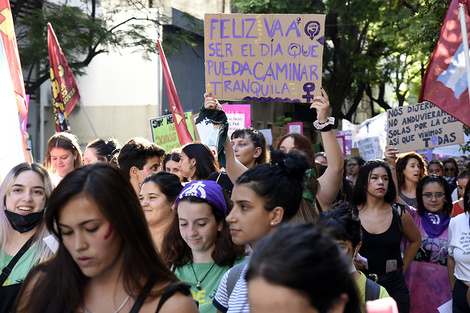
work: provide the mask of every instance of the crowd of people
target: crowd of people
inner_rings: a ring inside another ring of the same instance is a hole
[[[83,154],[77,137],[69,133],[56,133],[48,142],[44,165],[35,162],[17,164],[2,180],[0,191],[4,207],[0,214],[0,312],[105,312],[202,312],[206,313],[229,312],[367,312],[367,302],[391,297],[399,312],[438,312],[438,308],[452,300],[453,312],[470,312],[470,233],[469,228],[470,188],[466,188],[470,175],[470,160],[463,156],[458,159],[428,160],[416,152],[400,153],[394,146],[387,146],[384,159],[365,160],[359,156],[344,156],[333,132],[334,119],[328,117],[329,103],[327,93],[322,88],[322,96],[316,96],[310,104],[318,116],[314,126],[321,134],[324,151],[315,154],[311,140],[302,134],[288,133],[269,147],[262,133],[252,127],[235,130],[224,144],[224,162],[223,167],[205,143],[193,142],[171,151],[165,151],[157,144],[136,136],[121,145],[114,139],[96,139],[86,145]],[[207,92],[204,96],[204,109],[208,112],[224,112],[218,101]]]

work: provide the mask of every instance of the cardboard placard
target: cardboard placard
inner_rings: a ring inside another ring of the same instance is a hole
[[[380,140],[378,136],[373,136],[375,137],[369,137],[362,140],[357,141],[360,156],[362,156],[366,161],[378,158],[382,158],[383,157],[383,153],[381,148],[380,147]]]
[[[286,134],[287,134],[287,127],[273,126],[272,129],[272,144],[274,148],[275,148],[280,138]]]
[[[222,105],[222,108],[226,114],[229,123],[228,136],[230,138],[232,133],[237,129],[246,128],[251,126],[251,105],[247,104],[233,104],[231,105]]]
[[[170,115],[166,115],[150,119],[150,125],[152,133],[152,138],[153,142],[160,146],[167,152],[171,151],[173,149],[181,147],[176,130],[174,123],[172,114],[168,114]],[[193,138],[195,138],[193,124],[191,121],[192,111],[190,110],[184,112],[186,121],[188,128],[189,132]]]
[[[464,142],[462,123],[453,117],[429,102],[424,102],[387,110],[387,144],[396,146],[400,152],[414,151],[450,145],[459,144]]]
[[[205,14],[204,23],[205,37],[205,62],[206,90],[219,99],[232,100],[261,101],[310,102],[314,95],[321,95],[320,88],[322,84],[322,60],[324,44],[325,14]]]

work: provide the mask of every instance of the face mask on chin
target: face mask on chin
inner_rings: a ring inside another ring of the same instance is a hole
[[[36,227],[44,218],[44,209],[39,212],[31,213],[24,215],[10,211],[5,209],[4,211],[6,216],[10,223],[13,229],[21,233],[25,233],[30,231]]]

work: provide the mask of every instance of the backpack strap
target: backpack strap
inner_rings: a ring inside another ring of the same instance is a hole
[[[248,261],[249,260],[245,260],[245,261],[236,265],[231,268],[228,274],[227,281],[227,299],[229,299],[232,292],[237,282],[241,275],[241,273],[245,265]]]
[[[391,204],[392,208],[392,211],[395,217],[396,216],[398,219],[398,224],[400,232],[402,232],[402,222],[401,218],[403,215],[404,210],[406,210],[404,206],[401,204],[393,203]]]
[[[367,278],[366,277],[365,296],[365,301],[377,300],[380,296],[380,288],[381,286],[373,281]]]

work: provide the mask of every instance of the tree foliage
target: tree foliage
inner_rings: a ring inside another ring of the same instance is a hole
[[[99,1],[91,0],[85,9],[67,5],[57,5],[39,2],[32,9],[25,0],[16,2],[12,8],[12,12],[19,12],[14,15],[20,54],[23,70],[28,71],[25,75],[25,85],[27,94],[33,94],[43,82],[49,78],[49,67],[47,41],[47,22],[51,23],[67,60],[75,75],[81,75],[85,73],[85,69],[96,55],[108,52],[112,49],[132,48],[142,53],[143,58],[148,59],[151,53],[157,53],[158,49],[155,40],[148,36],[149,28],[158,34],[168,18],[157,9],[148,9],[143,1],[138,0],[128,4],[128,8],[132,8],[132,15],[120,15],[118,10],[107,10],[106,15],[99,14]],[[174,53],[181,44],[193,45],[191,38],[194,34],[187,31],[182,30],[163,44],[168,54]],[[193,18],[186,14],[187,22],[195,24],[193,29],[197,29]]]
[[[408,102],[415,103],[418,97],[421,81],[430,56],[437,42],[441,23],[451,0],[391,0],[387,1],[375,0],[331,0],[319,1],[293,0],[289,1],[277,0],[232,0],[235,7],[242,13],[307,13],[326,14],[323,85],[329,94],[333,115],[338,119],[344,118],[351,120],[360,102],[366,99],[371,105],[372,115],[379,112],[374,112],[372,103],[376,103],[385,110],[391,108],[391,104],[386,101],[386,87],[392,85],[393,98],[400,106]]]

